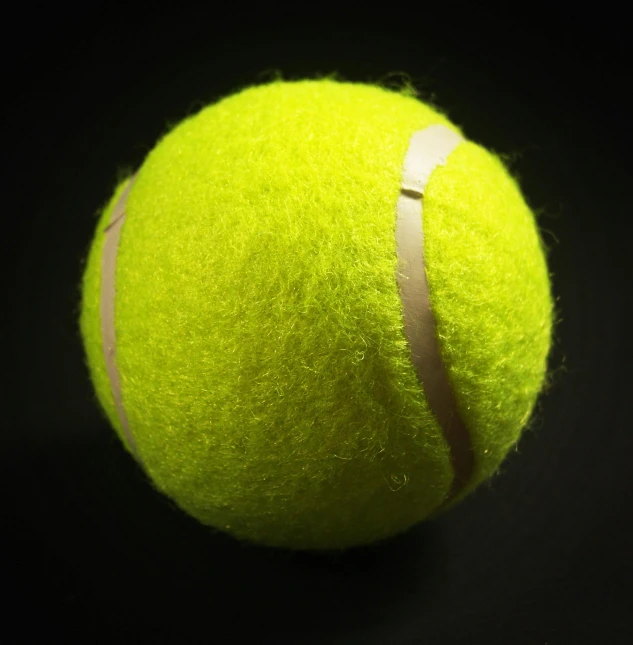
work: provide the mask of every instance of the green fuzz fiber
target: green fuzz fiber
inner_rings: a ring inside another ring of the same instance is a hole
[[[453,479],[448,447],[419,384],[411,362],[396,279],[395,219],[404,158],[412,132],[437,123],[459,130],[442,115],[412,97],[371,86],[326,81],[277,82],[244,90],[203,110],[168,133],[145,159],[130,193],[116,263],[116,355],[124,407],[145,468],[156,487],[199,521],[250,542],[295,549],[337,549],[375,542],[405,530],[442,508]],[[444,362],[475,452],[475,471],[463,496],[496,471],[528,422],[545,380],[552,321],[552,305],[547,269],[535,221],[512,178],[498,159],[473,143],[462,143],[431,177],[424,200],[425,256],[430,295]],[[102,235],[123,184],[102,213],[84,274],[81,328],[94,386],[105,412],[125,444],[104,362],[100,314]]]

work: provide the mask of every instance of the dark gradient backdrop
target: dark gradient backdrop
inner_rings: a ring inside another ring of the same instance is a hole
[[[81,5],[23,6],[3,15],[2,222],[2,338],[4,345],[0,462],[2,496],[0,641],[4,643],[107,643],[478,644],[630,643],[633,560],[630,524],[633,507],[633,441],[631,429],[631,122],[629,46],[626,18],[602,3],[589,15],[552,9],[540,13],[510,6],[500,11],[444,9],[382,2],[380,8],[313,5],[291,11],[273,6],[185,10],[182,4],[163,10],[94,2]],[[557,300],[562,313],[552,365],[556,386],[540,407],[539,420],[496,480],[446,516],[375,549],[363,549],[336,557],[293,555],[240,546],[229,538],[211,535],[152,491],[113,437],[93,398],[77,330],[79,277],[99,208],[108,197],[119,168],[136,168],[165,128],[222,95],[266,77],[275,69],[293,78],[337,71],[348,80],[397,80],[403,71],[475,139],[510,157],[532,205],[541,212]]]

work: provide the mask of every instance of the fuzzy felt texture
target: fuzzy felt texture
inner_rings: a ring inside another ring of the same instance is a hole
[[[277,82],[247,89],[202,110],[167,134],[148,155],[131,190],[117,258],[115,316],[118,364],[124,405],[146,469],[156,487],[199,521],[251,542],[296,549],[336,549],[374,542],[403,531],[441,508],[452,482],[448,447],[415,376],[405,336],[396,278],[395,218],[404,156],[413,132],[437,123],[457,129],[440,113],[411,96],[367,85],[325,81]],[[475,475],[463,495],[494,473],[528,421],[545,378],[552,320],[549,280],[534,218],[514,181],[495,157],[472,143],[462,143],[431,177],[424,202],[425,258],[440,345],[461,412],[471,434],[475,453]],[[98,399],[125,444],[104,365],[99,316],[100,265],[104,231],[122,184],[101,216],[84,274],[81,330]]]

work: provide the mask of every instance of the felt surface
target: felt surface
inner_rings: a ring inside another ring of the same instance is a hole
[[[170,132],[146,158],[130,194],[117,262],[116,303],[117,356],[125,408],[147,470],[157,487],[198,520],[247,540],[293,548],[342,548],[386,538],[420,521],[440,507],[452,482],[447,446],[417,382],[408,354],[395,278],[395,210],[404,155],[412,132],[448,119],[413,98],[368,86],[313,81],[251,88],[207,108]],[[494,472],[528,420],[543,382],[551,328],[551,303],[546,267],[532,214],[499,161],[476,145],[464,142],[429,180],[424,211],[427,271],[440,342],[459,405],[475,446],[475,477],[464,494]],[[117,193],[102,214],[86,268],[81,325],[91,372],[100,401],[114,426],[121,435],[103,362],[99,317],[100,260],[103,236]]]
[[[470,432],[475,454],[475,467],[471,482],[456,497],[461,499],[495,471],[507,453],[516,443],[533,412],[538,393],[547,386],[546,365],[552,331],[552,304],[547,267],[533,215],[521,195],[518,185],[505,170],[501,161],[479,146],[466,141],[453,152],[447,166],[436,168],[425,196],[425,250],[431,302],[444,361],[449,372],[462,417]]]

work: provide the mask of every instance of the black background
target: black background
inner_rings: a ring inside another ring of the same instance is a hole
[[[273,6],[186,10],[182,4],[163,10],[94,2],[81,5],[25,6],[3,19],[3,103],[2,336],[5,346],[0,465],[2,512],[0,635],[1,642],[155,643],[159,642],[545,644],[629,642],[633,565],[630,517],[633,510],[633,442],[630,419],[631,385],[631,151],[630,54],[626,19],[603,3],[583,15],[580,8],[528,12],[519,5],[496,10],[376,3],[380,8],[307,5],[293,11]],[[109,196],[119,170],[136,168],[166,127],[221,96],[270,76],[276,69],[292,79],[337,71],[347,80],[397,82],[402,71],[474,139],[507,156],[540,220],[549,247],[554,290],[562,316],[552,360],[556,385],[540,405],[537,422],[495,480],[449,514],[380,546],[333,556],[286,553],[239,545],[226,536],[212,535],[155,494],[115,440],[93,398],[77,329],[80,274],[99,208]]]

